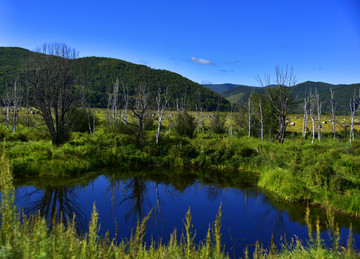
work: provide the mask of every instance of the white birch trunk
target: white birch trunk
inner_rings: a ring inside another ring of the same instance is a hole
[[[318,121],[318,139],[320,143],[321,139],[321,134],[322,136],[321,131],[321,114],[322,104],[320,100],[319,94],[316,95],[317,105]]]
[[[27,88],[26,99],[26,124],[28,130],[29,128],[29,103],[28,105],[29,101],[29,88]]]
[[[13,89],[12,95],[13,109],[13,131],[15,134],[16,130],[18,117],[18,105],[20,101],[20,95],[18,87],[19,82],[18,79],[15,79]]]
[[[202,130],[204,133],[205,129],[204,123],[205,125],[204,121],[203,108],[204,107],[201,107],[201,116]]]
[[[308,107],[307,98],[304,98],[304,110],[303,125],[303,134],[302,134],[304,138],[306,138],[307,130],[308,113],[308,109],[307,109]]]
[[[351,116],[350,133],[350,142],[354,141],[354,117],[356,109],[356,102],[355,104],[356,100],[356,95],[354,91],[354,95],[353,98],[350,98],[350,103],[349,101],[350,107]]]
[[[7,130],[11,129],[10,128],[10,104],[8,104],[6,108],[7,118],[6,122],[7,124]]]
[[[168,96],[167,98],[168,92],[168,88],[167,86],[164,99],[164,103],[161,102],[162,98],[161,97],[161,88],[158,89],[158,93],[156,99],[157,104],[158,108],[158,127],[156,135],[156,144],[158,144],[159,140],[160,133],[162,125],[162,120],[164,113],[166,107],[168,103]]]
[[[249,123],[248,128],[248,137],[251,137],[251,93],[248,100],[248,125]]]
[[[199,130],[199,125],[198,120],[199,122],[198,113],[198,106],[199,105],[195,104],[196,114],[196,121],[195,119],[196,127],[196,132],[200,131]]]
[[[107,104],[107,115],[108,123],[109,127],[111,125],[111,121],[110,108],[112,101],[112,95],[110,91],[108,91],[107,96],[108,103]]]
[[[231,102],[230,118],[230,121],[229,134],[230,137],[233,137],[233,122],[232,124],[233,120],[233,106]]]
[[[93,134],[91,124],[90,110],[89,107],[86,107],[86,109],[88,120],[88,125],[89,133],[92,135]]]
[[[118,97],[119,81],[117,78],[116,80],[113,87],[112,105],[111,111],[112,109],[112,115],[113,123],[116,123],[117,115],[117,107]]]
[[[261,127],[261,142],[263,142],[263,137],[264,127],[263,118],[263,114],[261,102],[259,99],[259,104],[260,114],[261,118],[260,116],[261,121],[260,119]]]
[[[336,138],[336,125],[335,108],[334,92],[331,88],[330,90],[331,100],[330,99],[331,107],[332,120],[333,136],[335,140]]]
[[[94,134],[95,133],[95,129],[96,117],[95,118],[96,110],[94,106],[93,111],[93,128],[92,133]]]
[[[124,105],[122,118],[125,124],[126,126],[127,124],[127,115],[129,100],[128,87],[123,84],[124,100]]]
[[[314,111],[315,107],[314,102],[314,98],[312,94],[312,91],[310,91],[309,94],[310,110],[310,115],[312,123],[312,143],[314,143],[315,135],[315,118]]]

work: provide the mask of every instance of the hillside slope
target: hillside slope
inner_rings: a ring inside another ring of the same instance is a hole
[[[160,86],[163,90],[169,85],[170,104],[174,109],[176,100],[186,98],[186,109],[195,110],[195,105],[200,95],[201,104],[208,110],[215,110],[220,102],[223,109],[227,108],[229,104],[227,100],[207,88],[180,75],[166,70],[153,69],[143,65],[139,65],[117,59],[98,57],[86,57],[75,60],[76,64],[86,67],[85,86],[89,93],[89,99],[92,106],[101,107],[106,107],[106,92],[108,88],[112,86],[117,78],[121,82],[129,87],[130,95],[135,94],[135,89],[140,83],[144,83],[148,86],[151,99],[154,104],[156,92]],[[21,78],[23,64],[31,56],[32,52],[25,49],[13,47],[0,47],[0,94],[5,85],[11,85],[14,78],[18,74]]]
[[[294,104],[291,108],[291,113],[303,113],[303,109],[304,99],[307,95],[311,88],[312,93],[315,94],[315,90],[320,95],[320,99],[323,103],[322,108],[323,113],[330,113],[330,89],[334,89],[334,97],[336,105],[336,109],[337,113],[345,114],[349,114],[349,100],[354,94],[355,90],[359,96],[360,84],[354,84],[346,85],[344,84],[336,85],[320,82],[306,81],[289,88],[291,95],[294,99]],[[231,102],[235,103],[242,104],[246,103],[251,92],[255,92],[265,94],[265,87],[240,86],[221,93],[225,98]]]
[[[221,93],[227,90],[229,90],[237,87],[241,85],[237,85],[229,83],[224,83],[226,84],[201,84],[205,87],[208,88],[213,91],[217,93]]]

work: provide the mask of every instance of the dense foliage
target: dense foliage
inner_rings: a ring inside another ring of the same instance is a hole
[[[215,110],[220,102],[222,109],[228,109],[229,102],[224,98],[205,87],[175,73],[165,70],[152,69],[144,65],[138,65],[117,59],[97,57],[86,57],[74,60],[77,66],[76,71],[85,70],[84,78],[85,82],[85,87],[88,91],[89,99],[91,106],[100,107],[107,107],[107,90],[113,85],[117,78],[120,82],[128,87],[130,95],[134,95],[136,87],[141,83],[146,83],[149,87],[151,100],[155,100],[156,93],[159,87],[164,88],[169,85],[169,101],[170,107],[175,107],[176,99],[180,100],[185,99],[185,106],[187,109],[194,110],[197,103],[205,108],[205,110]],[[22,78],[23,66],[32,54],[32,52],[21,48],[16,48],[0,47],[0,94],[2,94],[6,85],[12,85],[15,76]],[[24,79],[21,84],[25,85]],[[120,91],[122,94],[122,86]]]
[[[107,125],[102,124],[93,135],[86,133],[72,133],[70,141],[59,147],[52,145],[48,137],[34,130],[23,128],[14,133],[7,131],[5,127],[0,128],[1,139],[6,139],[6,153],[10,160],[15,177],[42,175],[70,175],[84,173],[94,169],[113,165],[126,167],[133,166],[208,167],[213,167],[225,169],[242,169],[249,170],[259,175],[258,185],[274,192],[280,197],[295,201],[302,201],[307,200],[315,204],[323,204],[328,203],[332,208],[357,215],[360,213],[360,179],[358,175],[360,163],[357,158],[360,153],[360,146],[359,141],[345,144],[332,139],[331,135],[324,136],[322,142],[311,144],[311,140],[304,140],[299,134],[291,133],[289,137],[293,140],[285,141],[283,145],[266,140],[262,142],[258,138],[238,137],[228,137],[224,134],[211,135],[211,132],[198,132],[195,138],[181,137],[174,132],[166,136],[162,132],[159,145],[155,143],[155,130],[148,131],[145,144],[138,146],[135,133],[130,131],[123,133],[107,129]]]
[[[94,203],[87,234],[79,234],[76,228],[75,214],[72,221],[64,224],[62,220],[58,221],[54,218],[50,229],[47,221],[38,212],[34,215],[29,216],[17,210],[14,204],[15,195],[12,175],[7,157],[3,152],[0,161],[0,187],[2,194],[0,212],[0,258],[229,258],[225,254],[221,239],[222,211],[220,206],[214,223],[209,226],[206,236],[199,244],[194,243],[196,232],[192,224],[192,218],[190,210],[186,213],[181,237],[179,239],[176,228],[172,233],[168,244],[153,241],[148,245],[144,240],[147,222],[151,216],[151,212],[141,220],[138,220],[135,230],[128,239],[122,240],[118,243],[115,237],[111,240],[108,233],[104,236],[99,236],[99,214]],[[297,238],[289,242],[285,239],[284,243],[279,247],[271,240],[269,248],[265,248],[257,241],[252,258],[358,258],[359,252],[354,249],[354,242],[351,229],[347,240],[347,248],[340,244],[340,230],[334,219],[334,215],[331,210],[327,210],[327,219],[326,224],[332,244],[330,248],[325,246],[321,238],[320,225],[319,219],[314,226],[310,219],[309,207],[304,218],[308,228],[309,238],[307,245]],[[244,252],[244,257],[249,258],[247,247]]]
[[[321,82],[316,82],[309,81],[300,83],[288,89],[291,95],[295,100],[294,106],[292,106],[290,112],[296,114],[303,113],[304,98],[306,97],[310,89],[315,90],[319,93],[321,101],[323,102],[323,111],[326,113],[330,113],[330,89],[334,89],[334,97],[336,104],[336,110],[338,114],[349,114],[349,99],[354,95],[354,91],[358,92],[360,88],[360,84],[354,84],[346,85],[342,84],[338,85],[329,84]],[[232,102],[240,104],[245,104],[249,97],[252,92],[264,94],[266,89],[262,87],[244,86],[240,86],[227,90],[221,93],[226,99]]]

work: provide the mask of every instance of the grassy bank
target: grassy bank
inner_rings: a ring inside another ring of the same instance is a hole
[[[0,212],[0,258],[7,258],[225,258],[229,256],[224,254],[224,248],[221,242],[221,206],[213,223],[209,225],[207,234],[198,245],[193,242],[196,232],[191,222],[191,213],[189,209],[185,216],[183,228],[179,239],[176,230],[171,234],[170,240],[167,244],[151,242],[147,244],[143,241],[146,234],[146,225],[151,213],[138,222],[133,234],[128,238],[117,242],[116,237],[111,240],[108,235],[100,236],[99,231],[100,227],[98,223],[99,216],[95,205],[94,205],[88,231],[85,235],[78,235],[75,220],[66,225],[60,222],[54,223],[49,229],[46,220],[39,215],[25,215],[14,206],[14,193],[13,178],[7,157],[3,154],[0,160],[0,187],[2,194]],[[273,241],[267,249],[256,242],[254,254],[250,254],[245,249],[243,257],[264,258],[356,258],[360,255],[358,251],[354,249],[354,242],[351,231],[347,240],[347,246],[340,245],[339,227],[335,224],[333,213],[329,209],[326,223],[332,246],[327,248],[320,237],[320,224],[319,219],[313,227],[310,217],[308,208],[305,219],[309,233],[309,240],[303,241],[296,238],[291,238],[288,243],[285,238],[283,245],[277,246]]]
[[[200,133],[193,139],[171,135],[167,136],[162,135],[159,144],[155,144],[155,132],[148,132],[146,144],[142,146],[138,146],[133,136],[128,134],[112,133],[103,128],[99,128],[94,136],[87,133],[73,133],[71,139],[65,144],[61,146],[53,146],[50,141],[39,134],[25,129],[20,130],[16,133],[6,132],[5,140],[6,153],[10,160],[12,169],[16,178],[27,176],[50,175],[56,176],[80,174],[99,168],[111,166],[121,166],[128,167],[141,166],[190,167],[235,169],[251,171],[258,175],[258,185],[275,193],[280,197],[292,201],[301,201],[305,200],[316,204],[327,205],[336,210],[359,216],[360,210],[360,161],[358,157],[360,153],[360,142],[347,143],[334,141],[330,138],[323,138],[322,142],[311,144],[310,140],[304,140],[293,132],[292,138],[283,144],[267,141],[261,142],[258,138],[220,136],[207,133]],[[236,178],[236,170],[232,172]]]

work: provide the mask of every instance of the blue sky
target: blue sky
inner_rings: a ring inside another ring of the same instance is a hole
[[[16,46],[33,50],[44,43],[63,42],[77,49],[81,56],[101,56],[119,58],[133,63],[144,64],[153,68],[164,69],[178,73],[196,82],[227,83],[257,85],[256,76],[273,73],[275,65],[289,65],[293,66],[298,82],[310,80],[337,84],[342,83],[360,83],[360,0],[274,0],[222,1],[202,0],[145,1],[141,0],[115,1],[81,1],[0,0],[0,46]]]

